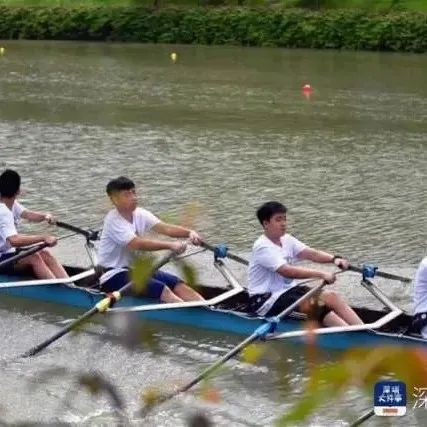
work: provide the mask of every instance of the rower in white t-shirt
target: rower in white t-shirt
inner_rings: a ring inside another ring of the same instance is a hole
[[[183,227],[163,222],[149,211],[137,206],[137,198],[135,184],[128,178],[122,176],[110,181],[107,185],[106,191],[115,207],[109,212],[105,218],[97,253],[99,265],[103,267],[105,272],[100,279],[101,289],[106,292],[110,292],[120,289],[130,281],[129,269],[135,257],[135,251],[143,251],[172,250],[178,254],[183,252],[186,248],[186,243],[182,241],[170,241],[160,240],[144,237],[145,233],[151,230],[169,237],[182,238],[189,238],[193,244],[200,244],[201,239],[197,232]],[[178,302],[196,300],[203,300],[203,297],[186,284],[179,277],[158,269],[148,282],[144,295],[165,302]]]
[[[16,200],[20,192],[21,179],[19,175],[16,171],[7,168],[0,176],[0,262],[9,258],[15,255],[17,248],[23,247],[44,242],[51,246],[56,245],[57,241],[56,237],[49,235],[30,235],[18,233],[17,226],[22,218],[32,222],[39,222],[46,221],[53,224],[55,220],[51,214],[32,211],[25,208]],[[36,278],[43,279],[66,278],[68,275],[62,266],[48,249],[43,249],[16,262],[16,264],[5,267],[0,270],[0,273],[7,274],[12,274],[21,268],[30,267]]]
[[[420,334],[425,338],[427,338],[427,257],[425,257],[420,263],[415,276],[414,283],[413,295],[414,307],[414,316],[412,328],[413,331]]]
[[[349,262],[340,256],[335,256],[326,252],[310,248],[291,235],[286,233],[287,229],[286,207],[278,202],[273,201],[263,204],[257,211],[257,217],[265,232],[254,243],[249,265],[248,276],[248,291],[250,295],[250,307],[253,312],[262,316],[275,316],[303,296],[310,288],[296,283],[295,279],[302,279],[319,278],[331,285],[335,280],[336,274],[293,265],[296,261],[305,260],[321,263],[333,263],[343,269],[348,268]],[[348,304],[347,305],[337,293],[330,291],[322,291],[319,297],[322,306],[316,313],[318,320],[328,326],[341,326],[351,324],[362,324],[362,321]],[[305,304],[297,310],[308,314],[310,307]]]

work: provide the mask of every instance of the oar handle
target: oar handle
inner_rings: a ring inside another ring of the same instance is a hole
[[[14,263],[43,249],[49,245],[45,242],[42,243],[34,246],[24,251],[20,252],[13,256],[5,260],[0,262],[0,268],[2,268]]]
[[[55,224],[57,226],[82,235],[87,239],[90,240],[96,240],[97,238],[97,234],[99,234],[95,231],[82,229],[82,228],[72,225],[62,221],[56,221]]]
[[[412,279],[394,274],[381,271],[375,270],[373,274],[383,278],[399,281],[406,283],[411,283]],[[362,273],[360,274],[365,274],[366,270],[366,266],[359,267],[354,265],[349,265],[348,270],[355,272]],[[372,277],[374,276],[370,276],[368,277]]]
[[[201,246],[213,252],[214,252],[214,254],[220,258],[222,258],[226,257],[239,263],[248,266],[246,265],[249,265],[249,261],[239,256],[229,252],[227,247],[223,245],[215,246],[211,245],[207,242],[203,242],[202,241]]]

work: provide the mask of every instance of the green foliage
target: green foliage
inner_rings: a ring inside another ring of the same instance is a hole
[[[161,9],[157,11],[142,7],[90,8],[79,7],[73,9],[60,7],[48,8],[14,8],[0,7],[0,39],[51,39],[74,40],[95,40],[164,43],[209,44],[222,44],[252,46],[272,46],[292,48],[322,48],[425,52],[427,48],[427,14],[418,13],[396,12],[384,14],[375,14],[354,10],[345,10],[322,12],[303,10],[296,10],[212,9]]]
[[[366,392],[368,396],[372,396],[374,385],[380,379],[391,377],[405,382],[408,390],[408,399],[413,400],[410,391],[427,383],[427,353],[424,349],[397,347],[380,347],[375,349],[353,349],[344,354],[341,360],[333,364],[316,366],[312,371],[305,393],[288,412],[279,418],[277,424],[282,427],[301,423],[314,413],[320,407],[336,400],[348,389],[356,387]]]
[[[221,7],[225,6],[230,7],[237,7],[292,8],[299,7],[313,9],[345,9],[349,8],[373,11],[395,10],[418,11],[427,11],[427,2],[424,0],[0,0],[0,6],[23,7],[35,6],[38,7],[65,7],[69,8],[82,7],[99,7],[134,6],[154,8],[173,8]]]
[[[147,284],[151,277],[153,273],[153,269],[155,264],[155,258],[150,254],[145,254],[138,257],[133,263],[130,270],[130,277],[133,285],[132,290],[135,295],[139,295],[143,294],[146,290]]]
[[[184,281],[187,284],[191,287],[194,288],[197,286],[198,282],[198,277],[196,269],[194,268],[189,264],[183,261],[180,261],[176,263],[176,264],[181,273],[181,277]]]

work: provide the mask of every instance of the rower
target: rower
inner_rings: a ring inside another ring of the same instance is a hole
[[[310,288],[302,285],[298,286],[294,279],[321,279],[330,284],[334,283],[336,278],[334,273],[328,272],[292,265],[296,260],[308,260],[320,263],[332,263],[344,270],[350,265],[348,261],[342,257],[309,247],[291,235],[287,233],[287,209],[282,203],[271,201],[262,205],[257,211],[257,217],[263,228],[264,232],[255,242],[249,264],[248,277],[249,305],[252,312],[262,316],[275,316],[293,303],[310,290]],[[319,296],[320,307],[300,306],[298,311],[308,314],[312,311],[316,312],[318,320],[327,326],[344,326],[350,324],[362,324],[363,322],[353,310],[337,293],[329,291],[322,291]]]
[[[7,168],[0,176],[0,261],[13,257],[19,249],[26,246],[44,242],[51,247],[56,245],[57,241],[56,237],[51,235],[30,235],[18,233],[16,228],[22,218],[29,221],[38,223],[44,221],[52,224],[56,221],[52,214],[33,211],[27,209],[16,200],[20,193],[21,179],[20,175],[15,171]],[[7,274],[13,274],[26,267],[30,267],[35,277],[39,279],[45,279],[66,278],[68,275],[62,266],[48,249],[43,249],[38,252],[21,259],[13,266],[4,267],[1,272]]]
[[[427,257],[425,257],[420,263],[415,275],[414,284],[413,296],[414,304],[414,314],[412,326],[411,331],[420,334],[425,338],[427,338]]]
[[[135,257],[135,251],[147,251],[170,250],[178,254],[186,250],[186,243],[182,241],[167,241],[143,237],[144,233],[151,230],[166,236],[176,238],[188,238],[192,243],[197,245],[201,244],[201,238],[197,232],[183,227],[163,222],[157,217],[147,210],[137,206],[138,202],[134,181],[122,176],[112,180],[107,184],[106,191],[114,207],[105,217],[98,250],[98,260],[104,271],[100,279],[101,291],[112,292],[121,288],[130,281],[129,268]],[[186,284],[183,280],[176,276],[158,269],[149,281],[142,296],[155,298],[163,302],[177,302],[199,300],[203,300],[203,297]]]

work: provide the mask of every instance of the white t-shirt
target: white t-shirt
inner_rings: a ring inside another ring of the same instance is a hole
[[[111,210],[105,218],[97,253],[98,259],[98,263],[105,268],[111,268],[112,270],[105,273],[101,278],[101,284],[120,271],[127,267],[131,264],[133,257],[132,251],[126,245],[137,236],[141,236],[161,221],[154,215],[145,209],[137,207],[133,213],[133,219],[132,224],[128,221],[115,209]]]
[[[7,239],[12,236],[17,235],[18,233],[16,228],[20,221],[22,213],[25,209],[21,204],[15,201],[13,205],[11,211],[4,203],[0,203],[0,255],[8,253],[13,253],[17,250],[10,245]]]
[[[415,276],[414,283],[413,297],[414,303],[414,314],[420,313],[427,312],[427,256],[420,263]]]
[[[298,258],[298,254],[304,250],[307,246],[288,233],[281,237],[281,246],[278,246],[263,234],[254,243],[249,265],[248,274],[248,291],[250,295],[259,294],[270,292],[273,294],[282,293],[297,284],[293,278],[286,278],[276,272],[281,266],[294,263]]]

